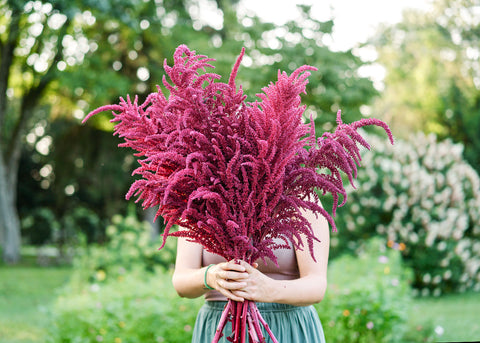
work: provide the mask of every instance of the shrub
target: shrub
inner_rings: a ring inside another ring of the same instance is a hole
[[[401,342],[407,328],[407,317],[411,296],[408,281],[410,275],[402,266],[401,258],[398,252],[388,248],[378,239],[374,239],[364,245],[358,257],[347,255],[338,258],[331,262],[329,269],[329,283],[326,295],[320,304],[316,305],[325,333],[328,342]]]
[[[36,208],[27,215],[21,222],[22,232],[22,236],[26,243],[34,245],[42,245],[47,243],[51,243],[54,237],[54,233],[58,231],[59,227],[59,224],[52,210],[48,208]]]
[[[474,169],[466,163],[462,157],[462,146],[448,140],[440,142],[433,135],[427,136],[418,132],[409,142],[398,140],[393,148],[380,139],[373,136],[367,139],[376,148],[371,152],[364,152],[362,163],[370,167],[360,169],[358,175],[359,188],[350,193],[348,205],[338,211],[337,224],[341,233],[338,240],[332,240],[333,245],[338,242],[336,249],[355,252],[365,239],[377,234],[386,238],[390,246],[400,250],[405,261],[414,271],[413,286],[424,295],[432,294],[437,295],[446,292],[471,289],[480,290],[480,179]]]
[[[21,219],[22,237],[25,243],[33,245],[57,244],[61,245],[66,243],[70,244],[75,243],[79,235],[84,235],[89,243],[103,239],[103,224],[96,213],[89,209],[84,207],[77,207],[72,210],[67,212],[60,220],[51,208],[43,207],[38,207],[29,212]]]
[[[64,219],[64,235],[67,237],[63,238],[68,241],[74,239],[78,234],[86,236],[87,243],[91,243],[101,241],[104,237],[104,225],[96,213],[91,209],[84,207],[76,207]]]
[[[168,241],[162,250],[158,252],[158,247],[162,246],[160,236],[152,240],[150,224],[144,221],[139,221],[133,211],[125,217],[116,214],[112,219],[112,224],[106,228],[106,243],[102,245],[90,244],[79,251],[74,261],[75,272],[72,277],[73,281],[80,287],[86,282],[94,283],[118,278],[133,270],[139,269],[152,272],[158,267],[160,267],[166,270],[174,264],[176,252],[176,240],[172,239]]]
[[[52,315],[53,323],[50,327],[49,342],[79,342],[86,343],[91,342],[134,343],[138,342],[147,343],[167,342],[172,343],[182,343],[190,341],[197,312],[202,303],[201,299],[183,299],[177,296],[171,284],[171,275],[164,273],[147,273],[143,271],[133,271],[115,279],[109,278],[107,282],[87,284],[80,291],[67,287],[58,298],[54,306]]]

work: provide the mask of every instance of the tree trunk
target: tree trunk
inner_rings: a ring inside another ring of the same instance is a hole
[[[15,264],[20,260],[21,232],[20,221],[16,204],[17,196],[18,171],[20,160],[22,147],[21,140],[22,133],[26,125],[26,121],[31,114],[44,88],[37,87],[30,90],[28,94],[22,100],[19,118],[13,130],[9,143],[0,158],[0,231],[3,231],[3,260],[7,263]]]
[[[20,223],[16,205],[16,182],[12,184],[12,175],[2,156],[0,156],[0,241],[3,251],[3,260],[7,263],[17,263],[20,259]],[[14,171],[16,174],[17,170]]]
[[[1,48],[0,65],[0,244],[4,261],[8,263],[15,263],[19,261],[20,257],[20,223],[16,207],[17,175],[19,160],[18,150],[8,152],[8,140],[5,136],[7,133],[3,126],[6,120],[7,106],[7,101],[6,92],[9,82],[11,67],[14,56],[14,50],[18,43],[20,32],[20,26],[19,24],[22,12],[22,7],[15,3],[8,3],[12,10],[8,36],[5,41],[0,41]]]
[[[5,262],[12,263],[18,262],[20,258],[20,222],[16,205],[18,173],[22,143],[21,138],[25,130],[27,122],[47,87],[56,76],[56,65],[63,57],[62,41],[71,22],[71,18],[67,18],[58,35],[55,55],[47,71],[39,78],[38,82],[33,82],[33,86],[25,92],[21,102],[20,113],[18,118],[9,137],[5,137],[7,133],[2,126],[6,123],[7,105],[6,91],[8,87],[11,68],[14,56],[14,50],[18,43],[20,35],[20,21],[24,6],[14,1],[10,3],[12,11],[8,37],[5,42],[0,41],[0,144],[0,245],[3,250],[3,257]]]

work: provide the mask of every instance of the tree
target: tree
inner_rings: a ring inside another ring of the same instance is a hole
[[[73,109],[72,102],[78,97],[79,87],[74,87],[69,91],[62,91],[60,86],[66,86],[69,82],[61,83],[61,76],[70,73],[75,76],[88,53],[102,47],[89,40],[86,36],[99,18],[103,26],[107,26],[111,18],[120,18],[117,23],[111,22],[113,31],[121,24],[140,30],[139,21],[144,20],[137,11],[150,11],[156,18],[155,5],[153,1],[135,7],[137,1],[119,0],[108,2],[55,0],[57,1],[40,1],[2,0],[0,4],[0,131],[0,244],[3,248],[3,258],[6,262],[13,263],[19,261],[20,235],[20,224],[16,205],[18,173],[20,159],[25,133],[35,127],[32,121],[40,105],[48,104],[50,114],[43,114],[44,118],[66,111],[70,113]],[[125,86],[126,82],[113,83],[98,93],[94,92],[102,86],[101,82],[102,68],[106,65],[100,63],[97,70],[93,69],[83,74],[86,79],[91,81],[93,74],[96,82],[89,96],[96,95],[100,100],[109,95],[109,91],[118,94],[118,87]],[[36,143],[35,147],[42,155],[47,155],[52,148],[50,135],[44,135]],[[90,65],[95,65],[99,58],[95,55],[91,55]],[[77,90],[77,97],[70,95]],[[108,32],[108,28],[99,32]],[[64,80],[73,80],[67,76]]]
[[[372,40],[379,54],[378,62],[386,68],[385,89],[377,106],[386,112],[386,120],[390,122],[398,136],[406,136],[413,130],[421,130],[428,133],[435,133],[441,138],[449,137],[465,145],[465,156],[475,169],[480,170],[480,139],[478,134],[480,127],[480,71],[478,67],[480,31],[480,24],[477,18],[480,5],[479,0],[436,0],[432,11],[427,13],[411,10],[404,13],[402,22],[393,26],[384,26]]]
[[[0,65],[0,241],[3,247],[3,259],[8,262],[16,262],[19,258],[20,237],[19,228],[19,220],[16,207],[17,180],[21,149],[21,140],[28,121],[50,83],[55,79],[57,65],[63,57],[62,41],[66,34],[71,22],[71,17],[65,16],[60,19],[63,23],[57,27],[53,20],[47,26],[47,19],[59,12],[52,5],[39,3],[30,3],[29,8],[22,6],[22,2],[13,0],[0,3],[0,12],[2,16],[2,26],[5,30],[1,36],[0,45],[1,58]]]

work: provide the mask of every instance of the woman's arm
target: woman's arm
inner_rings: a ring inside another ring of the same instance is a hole
[[[293,280],[275,280],[267,276],[246,263],[242,263],[249,275],[246,287],[238,291],[234,291],[233,294],[247,299],[262,302],[273,302],[289,304],[299,306],[305,306],[320,302],[323,298],[327,287],[327,268],[329,252],[329,226],[327,220],[320,215],[317,219],[313,213],[304,213],[305,217],[310,221],[315,235],[321,242],[315,241],[313,250],[317,262],[313,261],[309,251],[307,242],[304,239],[304,251],[296,250],[296,254],[300,277]]]
[[[173,285],[180,297],[195,298],[200,296],[209,290],[204,286],[206,267],[202,267],[202,245],[187,241],[185,238],[178,238],[176,263],[174,273],[172,279]],[[245,271],[245,267],[231,262],[225,262],[213,266],[208,269],[207,280],[207,284],[221,293],[228,298],[237,301],[243,301],[243,298],[232,294],[232,291],[240,289],[247,285],[243,280],[249,276]]]

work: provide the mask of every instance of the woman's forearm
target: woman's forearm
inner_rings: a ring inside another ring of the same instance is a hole
[[[174,287],[178,294],[182,297],[191,298],[195,298],[203,295],[207,290],[204,284],[204,280],[205,272],[207,267],[203,267],[199,269],[182,269],[181,271],[175,270],[172,278],[172,282]]]
[[[305,276],[298,279],[288,280],[279,280],[271,279],[268,286],[268,302],[272,302],[288,304],[298,306],[306,306],[318,303],[322,300],[325,294],[327,286],[327,279],[314,275],[310,276]]]

